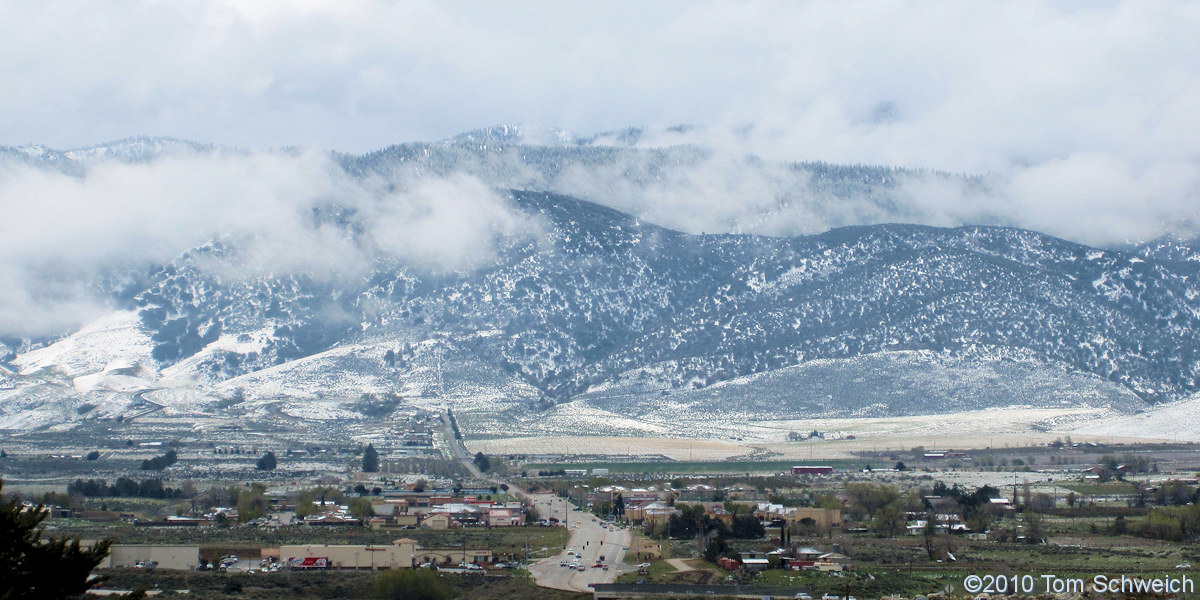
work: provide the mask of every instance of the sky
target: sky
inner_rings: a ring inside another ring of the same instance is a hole
[[[1194,163],[1200,155],[1200,36],[1200,4],[1144,0],[1128,2],[771,2],[448,2],[219,0],[31,2],[0,1],[4,93],[0,95],[0,145],[35,143],[63,149],[145,134],[253,148],[292,146],[363,152],[406,141],[438,139],[480,127],[510,123],[538,124],[586,134],[613,129],[685,124],[723,129],[753,128],[747,149],[781,159],[902,165],[968,173],[991,172],[1092,154],[1115,156],[1139,174],[1164,163]]]
[[[948,226],[998,220],[1091,244],[1112,245],[1149,239],[1166,233],[1195,234],[1200,220],[1200,3],[1145,0],[1126,2],[817,1],[581,2],[118,0],[24,2],[0,0],[0,145],[75,148],[143,134],[248,149],[242,157],[178,157],[148,165],[105,165],[76,180],[25,168],[0,169],[0,331],[44,332],[69,327],[100,309],[85,293],[87,275],[109,264],[165,261],[217,234],[255,235],[264,268],[300,250],[302,266],[348,251],[330,232],[297,230],[300,211],[333,196],[359,205],[381,192],[337,174],[319,151],[365,152],[402,142],[442,139],[471,129],[513,123],[559,128],[584,136],[636,126],[651,131],[642,145],[701,144],[714,150],[713,160],[692,171],[675,173],[631,202],[611,173],[572,173],[577,190],[618,190],[589,196],[688,231],[718,231],[738,215],[770,204],[780,193],[771,171],[748,173],[743,158],[883,165],[986,176],[999,183],[983,195],[935,180],[913,180],[904,187],[903,220]],[[458,177],[422,183],[377,215],[393,227],[410,227],[412,241],[378,247],[432,264],[461,268],[488,253],[446,232],[537,229],[504,209],[480,182]],[[847,203],[836,222],[810,199],[763,234],[811,233],[837,224],[893,221],[899,217]],[[689,125],[686,135],[668,133],[674,125]]]

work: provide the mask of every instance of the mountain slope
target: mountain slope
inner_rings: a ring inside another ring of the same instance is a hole
[[[655,365],[655,377],[666,387],[697,387],[820,359],[839,359],[891,351],[927,350],[987,360],[1033,361],[1090,373],[1121,385],[1148,401],[1174,398],[1197,389],[1200,367],[1195,340],[1200,327],[1196,288],[1167,266],[1136,255],[1090,248],[1029,231],[983,227],[947,229],[890,225],[848,228],[810,237],[780,238],[744,235],[689,235],[647,224],[617,211],[568,197],[532,192],[511,192],[511,204],[548,225],[544,239],[510,239],[492,263],[470,272],[434,273],[382,259],[367,276],[322,280],[304,276],[228,278],[210,265],[221,256],[236,257],[236,248],[210,244],[157,271],[132,302],[151,341],[158,369],[186,361],[191,375],[211,384],[321,352],[341,344],[363,342],[390,347],[403,363],[406,345],[431,339],[471,353],[475,359],[517,376],[554,401],[567,399],[633,370]]]
[[[506,206],[536,226],[519,235],[495,236],[493,257],[461,270],[438,270],[371,248],[369,264],[325,274],[237,269],[248,252],[244,238],[222,237],[148,270],[106,273],[95,281],[122,311],[54,343],[4,342],[0,350],[0,397],[6,403],[59,394],[75,395],[76,406],[97,392],[132,394],[140,378],[147,388],[193,386],[201,399],[243,391],[262,397],[310,398],[391,392],[410,398],[505,398],[501,416],[574,400],[639,411],[658,400],[764,415],[770,408],[760,395],[780,397],[788,386],[819,388],[826,398],[800,392],[786,399],[788,415],[809,408],[825,414],[902,414],[997,406],[1009,392],[1016,404],[1058,405],[1050,390],[1065,386],[1072,401],[1123,407],[1187,397],[1200,389],[1200,280],[1195,243],[1164,239],[1124,251],[1094,248],[1030,231],[1002,227],[848,226],[809,236],[686,233],[587,200],[539,190],[567,187],[580,170],[620,170],[622,181],[637,186],[660,185],[679,165],[704,166],[711,156],[700,148],[640,149],[626,145],[596,146],[553,131],[538,134],[554,143],[536,147],[518,130],[483,130],[441,142],[398,146],[363,156],[338,156],[340,166],[352,176],[402,186],[415,177],[468,172],[505,191]],[[765,167],[789,182],[777,189],[822,193],[832,214],[847,197],[886,206],[904,170],[808,164]],[[161,155],[212,149],[171,140],[134,139],[107,146],[58,153],[33,147],[0,149],[0,153],[74,172],[98,161],[147,161]],[[311,220],[351,243],[369,249],[367,216],[333,201],[312,210]],[[871,390],[912,373],[962,373],[979,383],[921,388],[926,395]],[[794,199],[786,192],[763,203],[763,212],[738,216],[725,231],[772,230],[772,211]],[[869,385],[839,384],[867,370]],[[36,382],[39,394],[21,394]]]

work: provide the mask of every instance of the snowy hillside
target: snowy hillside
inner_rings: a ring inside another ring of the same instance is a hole
[[[319,276],[302,271],[237,270],[249,249],[236,237],[214,239],[161,266],[97,281],[119,310],[61,339],[5,341],[0,348],[0,427],[26,428],[96,414],[117,414],[137,398],[200,408],[237,396],[239,402],[286,403],[289,416],[340,419],[341,404],[367,394],[392,394],[413,405],[487,407],[463,422],[485,432],[516,422],[551,431],[577,417],[627,432],[671,430],[689,414],[723,414],[736,419],[919,415],[1016,405],[1040,408],[1107,407],[1122,413],[1190,396],[1200,390],[1200,284],[1194,243],[1167,239],[1124,251],[1089,247],[1031,231],[1000,227],[853,226],[805,236],[686,233],[577,197],[542,191],[567,185],[573,165],[627,165],[631,155],[641,161],[626,181],[659,182],[675,164],[703,161],[703,151],[687,147],[642,151],[620,144],[590,145],[560,132],[501,129],[473,132],[444,142],[399,146],[339,161],[348,174],[403,184],[416,172],[469,172],[492,184],[516,188],[503,193],[503,207],[538,224],[537,233],[496,238],[495,257],[460,269],[440,269],[378,253],[366,267]],[[886,203],[901,170],[793,164],[783,169],[807,190]],[[4,156],[75,165],[104,160],[140,161],[175,152],[203,152],[205,148],[171,140],[135,139],[108,146],[63,152],[32,148],[3,149]],[[312,225],[351,244],[367,245],[368,216],[330,203],[311,210]],[[547,145],[529,145],[534,134]]]

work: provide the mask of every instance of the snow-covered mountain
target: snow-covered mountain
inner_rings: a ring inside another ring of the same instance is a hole
[[[1075,403],[1125,408],[1188,397],[1200,389],[1200,285],[1194,243],[1164,240],[1124,251],[1090,247],[1031,231],[993,226],[942,228],[895,224],[844,227],[809,236],[687,233],[560,192],[577,165],[642,165],[622,180],[645,185],[676,165],[705,155],[698,148],[636,149],[636,131],[621,144],[599,145],[558,132],[538,132],[542,145],[531,145],[518,129],[476,131],[444,142],[398,146],[363,156],[338,156],[339,163],[351,176],[404,183],[419,175],[469,172],[504,191],[507,208],[540,224],[541,235],[501,238],[494,259],[469,269],[436,270],[382,255],[366,269],[322,278],[303,273],[234,275],[218,266],[237,263],[244,249],[236,239],[217,239],[153,269],[101,282],[121,310],[68,336],[42,344],[7,342],[0,350],[0,427],[32,427],[75,417],[74,407],[145,390],[184,404],[202,406],[236,394],[297,402],[391,392],[414,401],[439,397],[462,403],[493,402],[495,419],[583,399],[620,411],[668,401],[755,418],[764,414],[919,414],[1013,404],[1049,407]],[[803,189],[885,205],[901,170],[809,164],[785,166]],[[75,166],[103,160],[152,160],[157,151],[208,152],[204,147],[137,140],[112,148],[21,156]],[[366,226],[363,215],[329,208],[312,215],[352,239]],[[757,230],[769,212],[741,216],[729,230]]]

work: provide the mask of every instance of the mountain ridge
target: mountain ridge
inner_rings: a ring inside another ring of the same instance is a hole
[[[858,366],[884,364],[861,357],[929,353],[983,365],[1018,364],[1085,375],[1089,382],[1108,381],[1149,404],[1185,398],[1200,390],[1200,246],[1186,240],[1157,240],[1124,250],[1093,247],[1028,230],[994,225],[947,227],[901,223],[839,226],[808,236],[743,232],[699,233],[657,224],[643,215],[542,188],[563,172],[566,158],[593,165],[629,155],[627,149],[581,145],[560,132],[564,145],[541,148],[537,157],[478,147],[507,139],[501,130],[493,141],[471,133],[441,142],[395,146],[340,162],[350,175],[404,185],[428,168],[443,176],[465,169],[501,191],[505,206],[541,225],[540,232],[497,237],[492,258],[470,268],[434,271],[398,256],[377,255],[361,270],[321,276],[303,272],[231,275],[242,241],[222,237],[145,271],[107,274],[99,284],[124,312],[112,355],[124,354],[119,365],[99,354],[61,377],[81,400],[97,390],[126,393],[133,372],[150,387],[191,386],[202,403],[235,393],[239,385],[300,395],[323,388],[420,397],[496,397],[496,390],[510,390],[515,405],[549,406],[585,398],[633,377],[649,399],[828,361]],[[886,203],[895,169],[828,165],[805,176],[804,183],[830,181],[831,199],[848,189]],[[5,341],[0,355],[18,392],[57,365],[55,354]],[[355,242],[366,217],[332,203],[313,210],[312,219]],[[696,148],[638,151],[645,161],[632,179],[655,179],[676,160],[695,159]],[[313,382],[272,388],[252,376],[300,362]],[[153,160],[156,142],[134,139],[135,157],[102,151],[63,160]],[[346,376],[345,386],[334,382],[337,369],[359,370]],[[447,393],[442,370],[459,373]],[[918,398],[896,398],[901,414]],[[1030,386],[1021,393],[1046,394],[1049,386]],[[450,148],[444,155],[425,156],[429,148]],[[143,361],[142,369],[127,370],[127,361]],[[499,185],[524,181],[534,189]],[[999,370],[1019,378],[1026,370]]]
[[[854,226],[812,236],[789,238],[727,234],[695,236],[644,223],[635,217],[589,202],[545,193],[513,191],[512,204],[553,224],[550,246],[520,239],[503,250],[497,262],[470,273],[432,275],[411,267],[381,265],[364,281],[321,282],[303,275],[266,277],[230,284],[196,266],[194,253],[161,270],[132,302],[155,345],[153,357],[163,368],[196,354],[226,334],[243,337],[267,331],[260,352],[220,351],[205,368],[218,380],[301,357],[344,343],[379,335],[415,340],[434,335],[469,336],[478,331],[504,332],[480,343],[475,354],[516,374],[551,398],[566,399],[619,373],[647,363],[679,361],[674,385],[702,385],[820,358],[847,357],[889,350],[946,350],[995,357],[1037,357],[1109,378],[1148,400],[1170,399],[1197,389],[1196,349],[1184,343],[1200,326],[1192,287],[1185,278],[1135,255],[1097,249],[1024,230],[995,227],[938,228],[918,225]]]

